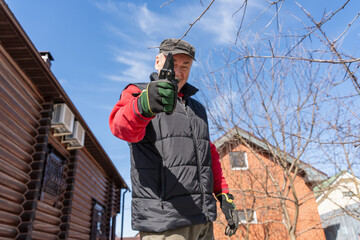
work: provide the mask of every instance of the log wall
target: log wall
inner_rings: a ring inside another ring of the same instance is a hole
[[[31,179],[30,175],[33,158],[32,156],[35,152],[36,138],[38,134],[39,122],[41,118],[42,103],[43,101],[32,82],[24,76],[4,50],[0,45],[0,110],[1,114],[0,123],[0,239],[14,239],[19,233],[19,226],[22,221],[21,216],[25,215],[27,210],[23,205],[31,192],[27,185]]]
[[[120,192],[126,185],[106,154],[78,112],[49,69],[42,61],[41,57],[16,20],[4,1],[0,0],[0,148],[0,239],[90,239],[94,201],[104,207],[105,222],[104,227],[107,236],[100,236],[108,239],[111,230],[110,219],[120,212]],[[85,139],[85,148],[68,151],[61,142],[61,137],[53,137],[51,123],[53,103],[65,102],[73,111],[77,119],[81,121],[86,130]],[[58,187],[45,186],[49,189],[45,192],[43,182],[48,156],[55,151],[60,156],[63,164],[63,181],[58,195],[50,192]]]
[[[96,200],[100,205],[106,206],[107,204],[106,192],[107,188],[107,178],[105,173],[88,152],[83,150],[78,150],[76,172],[76,179],[74,189],[71,212],[69,234],[69,239],[89,239],[91,227],[93,200]]]

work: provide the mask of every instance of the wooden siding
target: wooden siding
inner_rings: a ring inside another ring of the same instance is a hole
[[[61,225],[62,223],[61,218],[63,214],[62,210],[64,206],[63,204],[65,189],[63,189],[58,196],[54,196],[44,191],[41,192],[40,200],[37,200],[37,205],[32,234],[30,239],[40,239],[38,240],[47,239],[58,239],[61,232]],[[58,152],[65,158],[69,156],[69,154],[65,152],[63,147],[54,139],[50,136],[48,143]],[[67,178],[66,174],[68,169],[65,164],[63,174],[63,178]],[[65,162],[69,161],[67,158]]]
[[[120,198],[121,188],[127,188],[126,184],[105,152],[59,83],[11,12],[4,0],[0,0],[0,110],[1,114],[0,123],[0,239],[89,239],[91,229],[92,199],[97,201],[106,208],[106,225],[109,232],[110,218],[120,212]],[[85,147],[80,150],[69,151],[65,149],[60,139],[52,136],[51,125],[52,108],[54,103],[65,102],[85,129]],[[65,159],[64,176],[66,188],[62,191],[58,197],[52,196],[41,189],[46,159],[52,146]]]
[[[0,0],[0,38],[1,48],[6,49],[10,60],[14,63],[16,62],[17,69],[21,69],[19,73],[23,79],[28,79],[27,85],[28,85],[33,89],[37,89],[36,93],[38,98],[51,99],[55,102],[65,102],[74,114],[86,131],[85,138],[85,146],[87,150],[102,167],[105,171],[114,181],[117,188],[127,188],[126,184],[120,175],[104,150],[82,117],[69,98],[64,90],[38,52],[7,5],[4,0]],[[31,94],[35,93],[34,90]]]
[[[58,239],[58,235],[60,231],[60,223],[61,210],[55,207],[41,201],[37,201],[37,209],[35,217],[34,225],[32,233],[32,239],[40,239],[38,240],[47,239]]]
[[[71,216],[73,198],[74,186],[76,175],[77,155],[78,151],[70,151],[70,155],[67,160],[66,165],[66,186],[67,184],[66,190],[63,195],[62,204],[63,205],[62,212],[61,223],[60,227],[61,231],[59,235],[59,239],[68,239],[68,232],[70,224],[70,214]]]
[[[17,66],[11,59],[5,50],[0,45],[0,110],[1,114],[0,123],[0,239],[10,238],[14,239],[19,233],[18,227],[21,222],[21,216],[25,211],[23,205],[26,199],[26,195],[30,193],[27,185],[30,179],[32,156],[35,152],[36,136],[38,135],[38,131],[42,99],[36,89],[37,89],[24,75]]]
[[[69,239],[89,239],[91,227],[91,222],[93,202],[92,201],[94,198],[100,205],[107,206],[106,192],[107,186],[107,181],[106,174],[100,166],[86,150],[84,149],[78,151],[77,157],[76,178],[74,189],[70,219]]]

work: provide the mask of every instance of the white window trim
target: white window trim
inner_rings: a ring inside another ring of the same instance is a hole
[[[253,220],[250,222],[248,222],[245,220],[240,219],[240,216],[239,219],[239,224],[257,224],[257,217],[256,212],[255,210],[247,209],[246,210],[247,211],[253,211]],[[238,209],[238,213],[239,215],[239,211]],[[244,215],[245,213],[245,212],[244,210]],[[242,210],[241,208],[240,210]]]
[[[243,167],[231,167],[231,170],[248,170],[249,168],[247,156],[247,152],[244,151],[243,154],[244,152],[245,158],[244,156],[245,160],[244,158],[245,164],[247,166]]]

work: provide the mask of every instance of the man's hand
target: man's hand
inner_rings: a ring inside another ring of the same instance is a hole
[[[149,83],[146,90],[143,90],[139,98],[140,105],[142,109],[142,114],[146,117],[153,117],[157,113],[163,112],[170,113],[173,111],[176,97],[177,95],[174,85],[170,81],[166,80],[156,80],[158,81],[153,81]]]
[[[226,219],[228,223],[228,225],[225,230],[225,235],[227,235],[231,236],[235,234],[238,228],[238,223],[239,221],[237,211],[235,206],[233,202],[234,198],[232,194],[226,193],[221,193],[216,196],[220,202],[220,207],[225,216]]]

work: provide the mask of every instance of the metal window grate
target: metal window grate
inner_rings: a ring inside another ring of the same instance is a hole
[[[59,158],[53,153],[52,153],[48,155],[48,157],[46,163],[43,185],[43,190],[48,193],[54,196],[58,196],[60,194],[61,190],[65,188],[66,186],[65,180],[63,178],[63,173],[64,165],[63,161]]]

